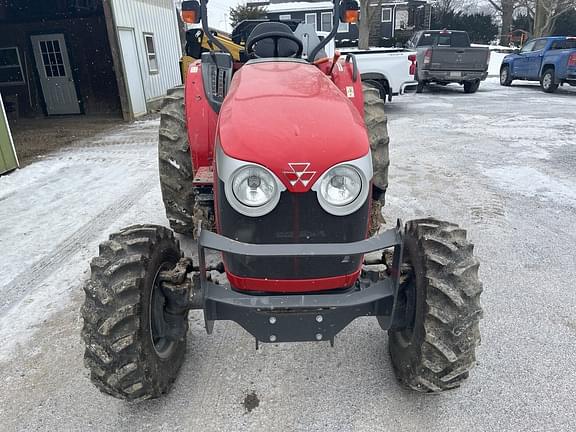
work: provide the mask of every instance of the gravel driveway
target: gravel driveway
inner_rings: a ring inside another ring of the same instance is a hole
[[[435,88],[423,94],[398,97],[387,107],[390,123],[392,169],[390,193],[384,215],[392,223],[397,216],[403,219],[432,215],[456,222],[468,229],[482,263],[484,319],[481,324],[483,343],[478,353],[479,365],[462,388],[438,396],[425,396],[402,390],[395,381],[387,352],[387,338],[374,319],[358,319],[337,338],[335,348],[322,344],[265,345],[255,352],[253,339],[234,323],[217,323],[213,336],[205,335],[201,313],[192,312],[188,357],[171,394],[159,400],[130,404],[100,394],[90,383],[82,362],[79,310],[90,257],[97,253],[97,244],[123,225],[142,222],[166,224],[156,172],[156,120],[136,123],[97,138],[84,147],[54,154],[0,180],[0,430],[35,430],[332,431],[575,431],[574,392],[576,385],[576,143],[576,89],[561,89],[556,95],[543,94],[536,85],[518,85],[506,89],[490,78],[475,95],[465,95],[459,87]],[[184,248],[191,253],[194,245],[184,239]]]

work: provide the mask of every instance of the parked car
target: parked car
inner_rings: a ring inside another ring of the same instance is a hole
[[[391,49],[381,48],[366,50],[340,50],[343,55],[353,54],[363,81],[379,89],[382,99],[392,101],[392,97],[416,90],[417,82],[414,78],[416,63],[416,53],[402,48],[393,48]]]
[[[513,80],[519,80],[539,81],[543,91],[550,93],[554,92],[561,84],[567,83],[576,87],[576,37],[555,37],[536,38],[528,41],[521,50],[504,58],[500,70],[500,83],[504,86],[510,86]]]
[[[464,31],[442,30],[417,31],[407,44],[407,49],[414,49],[417,53],[417,65],[416,78],[418,82],[417,92],[421,93],[426,85],[430,83],[437,83],[443,85],[451,83],[463,84],[465,93],[475,93],[478,89],[481,81],[487,79],[490,54],[488,47],[471,47],[468,34]]]

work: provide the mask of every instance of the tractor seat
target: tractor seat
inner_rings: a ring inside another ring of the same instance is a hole
[[[298,45],[292,40],[284,38],[278,38],[278,44],[277,53],[275,53],[275,42],[273,38],[267,38],[257,42],[254,46],[253,53],[249,53],[251,57],[263,58],[286,57],[294,57],[299,53]],[[246,43],[246,47],[250,47],[256,37],[268,33],[283,33],[290,37],[294,37],[294,34],[288,25],[280,22],[265,22],[257,25],[250,34]]]

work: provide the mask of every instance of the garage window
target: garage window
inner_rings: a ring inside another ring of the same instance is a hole
[[[24,75],[20,58],[19,52],[17,47],[9,47],[7,48],[0,48],[0,85],[16,85],[25,84]]]
[[[386,23],[392,22],[392,9],[390,8],[383,8],[382,11],[382,16],[381,21],[384,22],[388,22]]]
[[[158,73],[158,62],[155,47],[154,34],[144,34],[145,40],[145,44],[148,62],[149,74]]]

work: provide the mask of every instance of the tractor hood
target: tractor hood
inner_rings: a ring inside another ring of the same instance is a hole
[[[222,151],[232,158],[262,165],[273,171],[289,190],[303,192],[308,191],[326,170],[339,163],[364,157],[370,151],[368,138],[362,117],[355,107],[324,73],[311,64],[293,61],[257,61],[245,65],[234,76],[229,93],[221,109],[219,118],[218,135]],[[301,181],[292,186],[286,173],[303,172],[313,175],[304,186]]]

